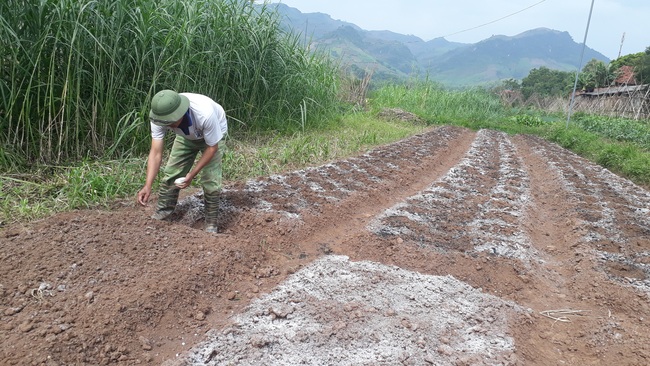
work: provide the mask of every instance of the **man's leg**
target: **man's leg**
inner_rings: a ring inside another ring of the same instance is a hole
[[[151,217],[155,219],[162,220],[170,216],[173,212],[177,203],[180,190],[174,184],[174,180],[180,177],[184,177],[190,171],[199,150],[195,143],[180,136],[176,136],[166,165],[164,169],[163,177],[160,182],[159,193],[156,212]]]
[[[219,202],[219,196],[222,186],[222,158],[225,145],[222,140],[218,143],[219,149],[215,155],[208,164],[203,168],[201,176],[201,182],[204,191],[205,211],[205,231],[215,233],[219,231],[217,225]]]

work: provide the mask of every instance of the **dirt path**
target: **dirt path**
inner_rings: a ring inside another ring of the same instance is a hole
[[[229,186],[222,195],[222,235],[215,237],[200,231],[200,194],[186,195],[174,223],[149,220],[150,208],[143,210],[129,203],[109,211],[84,211],[62,214],[22,227],[12,227],[0,230],[0,365],[137,364],[166,365],[276,364],[421,365],[425,364],[488,365],[644,365],[650,363],[650,192],[541,139],[484,130],[476,132],[454,127],[442,127],[348,160]]]

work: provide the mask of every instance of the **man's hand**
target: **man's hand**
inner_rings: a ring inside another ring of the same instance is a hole
[[[186,188],[190,186],[193,179],[193,176],[189,176],[191,175],[189,174],[185,177],[184,177],[176,179],[174,183],[177,188],[182,189]]]
[[[152,139],[152,143],[147,162],[147,168],[146,181],[144,187],[137,193],[137,200],[142,206],[146,205],[151,194],[151,190],[162,160],[163,143],[163,139]]]
[[[192,181],[197,175],[210,161],[215,155],[218,151],[218,144],[213,146],[209,146],[203,151],[199,160],[196,164],[193,170],[190,171],[185,177],[185,182],[180,184],[174,184],[179,188],[183,189],[189,187]]]
[[[151,192],[151,188],[145,187],[138,192],[137,197],[138,202],[143,206],[147,206],[146,205],[149,199]]]

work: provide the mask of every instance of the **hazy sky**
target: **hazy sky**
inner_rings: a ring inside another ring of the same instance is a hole
[[[304,13],[319,12],[329,14],[332,18],[352,23],[366,30],[388,30],[403,34],[412,34],[427,41],[440,36],[455,42],[474,43],[495,35],[513,36],[530,29],[542,27],[569,32],[576,43],[583,43],[592,0],[377,0],[281,0],[284,4],[298,9]],[[587,45],[611,59],[617,58],[620,50],[622,55],[644,51],[650,44],[650,29],[647,25],[650,14],[650,0],[595,0],[587,41]],[[623,34],[625,38],[621,49]]]

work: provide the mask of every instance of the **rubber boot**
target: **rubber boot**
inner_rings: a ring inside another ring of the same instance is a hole
[[[164,220],[168,218],[173,212],[177,204],[178,199],[179,195],[180,189],[175,188],[163,187],[161,185],[158,199],[156,212],[150,217],[158,220]]]
[[[218,217],[219,200],[219,192],[210,193],[204,192],[205,214],[205,231],[211,233],[217,233],[218,231],[217,221]]]

